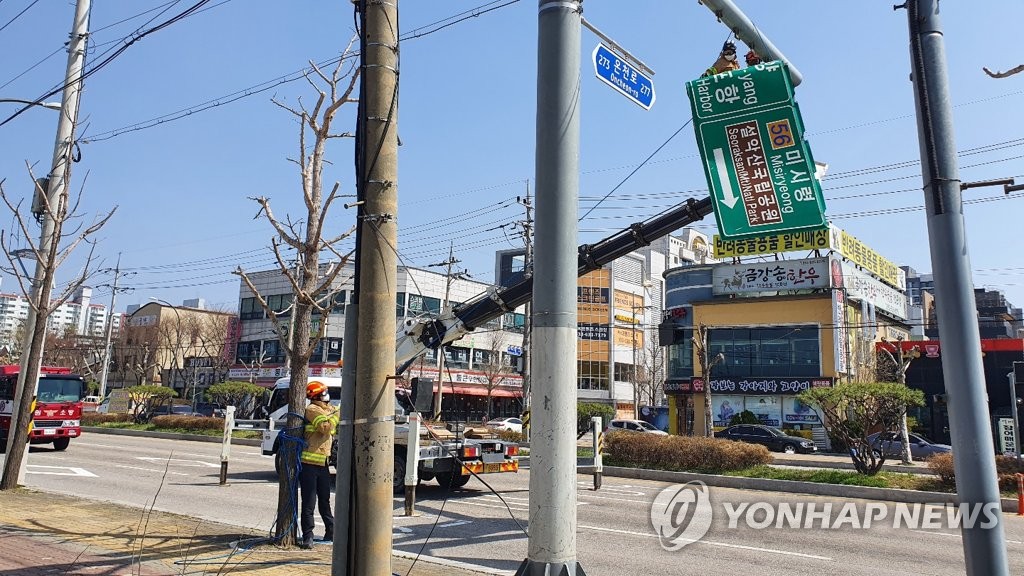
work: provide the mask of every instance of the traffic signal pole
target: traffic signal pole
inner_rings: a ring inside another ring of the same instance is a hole
[[[941,304],[937,308],[939,334],[943,349],[942,364],[947,395],[958,498],[962,506],[993,506],[996,511],[1001,510],[978,325],[964,221],[943,39],[938,0],[909,0],[900,7],[908,10],[912,72],[921,152],[925,202],[936,297]],[[971,576],[1008,576],[1009,572],[1002,514],[996,513],[993,527],[983,528],[978,524],[961,528],[967,573]]]
[[[580,51],[582,4],[579,0],[539,0],[536,138],[536,235],[533,286],[532,398],[531,458],[528,556],[516,571],[519,576],[575,576],[585,574],[576,561],[577,496],[575,427],[576,419],[576,363],[564,359],[576,357],[577,329],[577,209],[579,181]]]

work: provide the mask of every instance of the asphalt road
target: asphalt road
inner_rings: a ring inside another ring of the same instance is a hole
[[[724,503],[777,503],[832,504],[837,511],[847,501],[863,507],[866,501],[717,488],[710,489],[714,513],[712,527],[704,538],[673,553],[662,548],[650,520],[651,503],[667,483],[607,478],[601,491],[592,491],[590,476],[580,475],[578,496],[578,558],[589,575],[653,574],[750,575],[783,574],[787,576],[837,574],[876,576],[916,574],[954,575],[966,573],[959,533],[949,529],[913,530],[875,523],[870,529],[811,529],[730,527],[723,507]],[[219,444],[93,434],[75,440],[66,452],[55,452],[46,446],[31,450],[27,481],[30,486],[94,499],[159,509],[269,532],[276,504],[277,487],[272,460],[260,456],[258,447],[233,446],[228,486],[219,486]],[[402,499],[394,500],[394,548],[416,554],[423,546],[424,554],[488,567],[500,572],[513,571],[527,554],[528,471],[487,477],[505,503],[476,480],[448,497],[432,482],[420,486],[416,517],[404,518]],[[1024,574],[1024,518],[1003,514],[1012,574]],[[894,514],[890,503],[888,519]]]

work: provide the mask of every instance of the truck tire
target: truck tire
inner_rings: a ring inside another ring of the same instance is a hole
[[[460,488],[466,485],[471,477],[470,475],[456,475],[452,472],[439,472],[435,475],[439,485],[443,488],[449,489]]]
[[[63,438],[58,438],[53,441],[53,446],[56,451],[63,451],[67,449],[70,442],[70,438],[65,437]]]
[[[401,447],[396,447],[394,455],[393,476],[393,495],[403,495],[406,489],[404,483],[406,471],[406,449]]]

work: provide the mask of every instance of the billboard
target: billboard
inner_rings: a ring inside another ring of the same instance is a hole
[[[715,266],[712,272],[712,290],[714,295],[755,294],[769,292],[826,288],[830,286],[828,270],[828,257]]]

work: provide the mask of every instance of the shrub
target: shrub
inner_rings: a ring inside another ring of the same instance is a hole
[[[732,416],[729,421],[729,426],[741,424],[760,424],[760,421],[754,413],[748,410],[744,410],[739,413]]]
[[[200,416],[163,415],[153,417],[149,422],[158,428],[166,428],[196,430],[223,430],[224,426],[224,420],[219,418]]]
[[[998,455],[995,459],[997,477],[1000,489],[1004,492],[1015,492],[1017,488],[1016,472],[1024,472],[1024,468],[1018,469],[1015,457],[1010,456]],[[951,453],[934,455],[927,462],[930,469],[939,477],[942,484],[948,488],[955,488],[955,476],[954,461]]]
[[[772,454],[763,446],[720,439],[700,437],[668,436],[626,432],[615,432],[605,435],[605,452],[608,456],[610,465],[708,473],[718,473],[737,470],[772,463]]]
[[[503,441],[508,442],[521,443],[525,441],[525,436],[523,433],[517,432],[510,430],[503,430],[498,434],[498,438]]]
[[[578,437],[581,437],[589,431],[590,431],[592,426],[591,421],[592,417],[599,416],[602,418],[602,430],[614,418],[615,412],[612,406],[606,404],[592,403],[579,403],[577,409],[577,429]]]
[[[81,416],[81,424],[85,426],[94,426],[106,423],[134,422],[133,416],[128,413],[107,413],[85,412]]]

